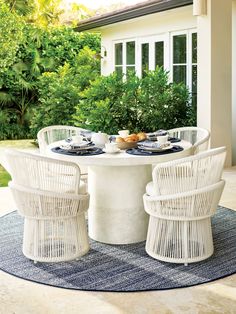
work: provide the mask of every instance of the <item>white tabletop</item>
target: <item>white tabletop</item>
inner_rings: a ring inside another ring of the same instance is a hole
[[[103,153],[103,154],[87,156],[78,156],[66,155],[54,152],[50,149],[60,146],[61,142],[56,142],[48,146],[47,152],[47,156],[57,159],[61,160],[65,160],[77,163],[82,165],[93,166],[128,166],[145,165],[158,163],[172,160],[185,157],[191,155],[191,147],[192,147],[191,143],[181,140],[183,141],[173,144],[183,147],[183,151],[172,153],[163,154],[146,156],[134,155],[129,154],[121,150],[121,152],[113,154]]]

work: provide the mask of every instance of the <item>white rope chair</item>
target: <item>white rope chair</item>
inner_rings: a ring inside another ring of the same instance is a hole
[[[85,212],[88,208],[89,202],[89,195],[83,185],[80,185],[80,169],[76,164],[13,150],[7,150],[6,155],[12,180],[9,184],[18,208],[19,213],[24,216],[25,223],[24,228],[23,251],[25,256],[35,261],[50,262],[55,262],[71,260],[85,254],[89,249],[87,229],[85,221]]]
[[[146,246],[146,250],[149,255],[162,261],[185,264],[200,261],[207,258],[213,254],[213,246],[211,226],[211,217],[215,212],[224,187],[225,182],[221,178],[224,163],[226,155],[226,148],[222,147],[181,159],[160,164],[155,167],[153,171],[153,182],[147,185],[147,192],[143,197],[145,210],[150,216]]]
[[[72,126],[58,125],[52,125],[54,126],[49,126],[42,129],[37,133],[37,136],[40,152],[43,155],[45,155],[47,147],[51,143],[66,139],[72,136],[79,135],[83,132],[89,131],[88,130],[81,128]]]
[[[207,150],[209,146],[210,132],[207,130],[203,128],[195,127],[180,127],[182,128],[177,128],[168,130],[169,137],[174,137],[182,139],[180,140],[185,140],[192,143],[193,147],[192,148],[193,155],[203,151]]]
[[[52,125],[54,126],[49,126],[42,129],[37,133],[37,137],[40,153],[40,154],[45,155],[46,155],[47,146],[52,143],[66,139],[72,137],[70,136],[80,135],[82,131],[83,132],[88,132],[88,130],[82,128],[70,126],[58,125]],[[85,178],[87,175],[87,167],[85,166],[81,166],[80,164],[81,173],[83,177],[83,180],[87,180]]]

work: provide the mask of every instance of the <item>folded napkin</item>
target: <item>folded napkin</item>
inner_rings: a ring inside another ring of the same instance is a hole
[[[150,148],[161,148],[159,149],[166,147],[167,147],[171,144],[169,143],[161,144],[157,142],[147,141],[142,142],[138,143],[138,147],[140,148],[144,147],[145,149],[145,147]]]
[[[62,146],[67,146],[73,148],[83,148],[91,146],[95,145],[94,144],[93,142],[85,140],[83,140],[81,144],[74,143],[70,138],[69,138],[65,140],[66,144]]]
[[[138,143],[138,146],[141,147],[156,148],[160,148],[160,144],[157,142],[146,141]]]
[[[165,130],[161,129],[154,132],[150,133],[147,133],[147,136],[150,137],[154,137],[167,135],[168,132]]]
[[[176,145],[167,150],[153,151],[155,152],[143,150],[139,148],[134,148],[126,150],[126,153],[133,155],[146,156],[164,155],[167,154],[179,152],[183,150],[183,148],[179,146]]]
[[[84,140],[81,144],[77,144],[72,142],[70,144],[71,147],[79,149],[82,148],[91,147],[89,146],[93,146],[96,145],[92,142],[84,142]]]

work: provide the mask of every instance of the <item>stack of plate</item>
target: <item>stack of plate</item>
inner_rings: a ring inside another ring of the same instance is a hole
[[[60,148],[61,149],[66,151],[73,152],[87,150],[94,148],[94,143],[83,140],[83,142],[78,144],[77,143],[69,142],[70,143],[66,142],[66,143],[61,145]]]
[[[142,150],[154,152],[157,152],[167,150],[172,148],[173,147],[170,142],[166,142],[166,143],[161,145],[157,142],[153,142],[145,141],[147,142],[142,142],[138,143],[138,148]]]

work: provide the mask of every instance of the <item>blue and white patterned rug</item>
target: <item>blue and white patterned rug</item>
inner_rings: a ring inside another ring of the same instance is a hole
[[[0,218],[0,269],[17,277],[43,284],[62,288],[79,290],[98,291],[132,292],[136,291],[159,290],[187,287],[209,282],[236,273],[236,212],[226,208],[219,207],[216,214],[212,219],[214,243],[215,252],[213,256],[204,261],[186,266],[178,264],[171,264],[158,261],[148,256],[145,251],[145,242],[128,245],[108,245],[97,242],[91,240],[91,248],[88,254],[82,257],[79,261],[75,261],[63,263],[39,263],[35,264],[23,255],[21,249],[22,245],[23,223],[23,219],[15,211]]]

